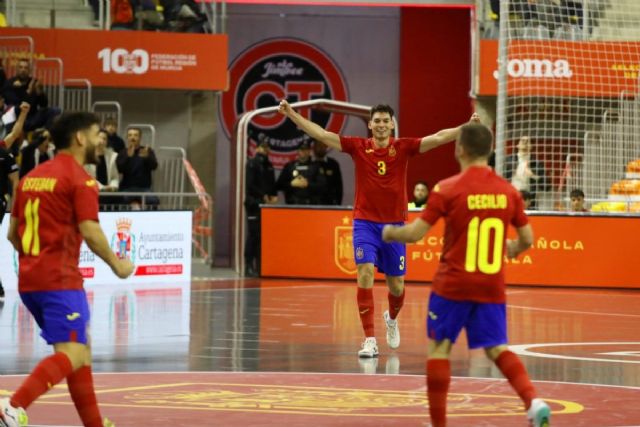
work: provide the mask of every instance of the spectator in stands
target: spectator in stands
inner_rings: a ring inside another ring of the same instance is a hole
[[[410,209],[425,209],[429,193],[428,184],[424,181],[417,181],[414,186],[413,194],[413,198],[411,202],[409,202],[408,207]]]
[[[286,163],[279,176],[276,185],[278,190],[284,192],[286,204],[310,205],[318,192],[318,189],[324,186],[325,177],[320,175],[317,166],[311,162],[311,150],[309,142],[305,141],[298,148],[297,159]]]
[[[168,30],[177,32],[200,33],[204,32],[205,25],[207,21],[206,16],[199,12],[199,5],[193,0],[164,0],[165,21],[167,25]]]
[[[22,178],[37,166],[53,158],[55,154],[55,148],[50,134],[48,130],[44,128],[39,128],[34,131],[31,142],[26,142],[21,149],[21,160],[19,176]]]
[[[588,212],[585,206],[585,196],[584,192],[580,189],[575,189],[570,192],[571,211],[576,212]]]
[[[327,155],[329,148],[321,142],[313,141],[312,145],[314,158],[313,163],[313,167],[317,169],[319,174],[324,176],[325,180],[320,180],[316,193],[312,197],[312,203],[322,205],[341,205],[343,196],[343,185],[341,172],[339,164],[336,160]]]
[[[530,192],[525,190],[521,190],[520,192],[523,200],[524,202],[524,209],[527,210],[535,210],[535,198],[534,194]]]
[[[111,30],[130,30],[134,28],[134,6],[130,0],[111,0]]]
[[[112,149],[115,153],[119,153],[126,148],[124,140],[117,134],[117,130],[118,124],[116,120],[112,118],[107,118],[104,122],[104,128],[107,132],[108,138],[107,146]]]
[[[520,191],[525,190],[531,192],[534,199],[534,203],[533,207],[535,207],[535,201],[539,192],[550,191],[549,181],[546,174],[543,162],[536,159],[532,152],[530,140],[528,136],[522,136],[518,142],[517,151],[508,156],[505,162],[504,178],[510,181]]]
[[[260,220],[260,204],[273,204],[277,203],[277,194],[274,168],[268,158],[269,148],[269,144],[263,141],[258,145],[255,156],[247,161],[246,168],[246,191],[244,204],[246,209],[248,223],[247,236],[244,255],[245,259],[245,275],[251,277],[255,277],[259,275],[260,269],[260,241],[261,237]]]
[[[20,59],[17,64],[16,75],[6,81],[2,91],[6,103],[10,105],[17,106],[24,102],[28,102],[31,106],[30,111],[25,124],[25,131],[29,132],[37,128],[50,127],[54,119],[61,112],[59,108],[49,107],[48,97],[44,91],[41,83],[36,79],[31,76],[31,71],[30,62],[26,59]]]
[[[158,166],[156,156],[152,148],[141,145],[141,140],[142,134],[140,128],[129,128],[127,131],[127,148],[121,151],[117,157],[117,166],[118,170],[122,175],[122,179],[120,183],[120,190],[128,192],[151,192],[152,186],[152,173]],[[138,196],[128,196],[123,199],[126,204],[130,204],[132,208],[138,210],[142,202],[142,197]],[[158,205],[158,199],[154,196],[148,196],[144,198],[144,204],[154,205]]]
[[[96,179],[98,186],[100,192],[116,192],[119,188],[119,175],[116,162],[118,155],[112,149],[107,146],[107,132],[104,128],[99,131],[99,143],[95,150],[96,160],[96,164],[85,164],[84,168],[90,175]],[[100,196],[100,205],[105,205],[117,203],[119,201],[110,196]]]

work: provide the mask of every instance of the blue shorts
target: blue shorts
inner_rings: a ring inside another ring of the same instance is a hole
[[[388,224],[356,219],[353,226],[353,237],[354,257],[356,264],[372,263],[377,267],[379,272],[383,273],[389,276],[404,276],[406,273],[406,244],[397,242],[389,243],[382,242],[382,228]],[[390,223],[390,225],[405,225],[401,222],[399,223]]]
[[[41,330],[41,335],[49,345],[68,342],[75,342],[83,344],[88,344],[88,330],[90,315],[86,294],[84,290],[62,290],[54,291],[24,292],[20,294],[22,301],[34,317]]]
[[[468,345],[470,349],[490,347],[507,344],[506,307],[504,303],[497,304],[489,303],[478,303],[467,301],[455,301],[439,296],[432,292],[430,296],[427,320],[427,332],[428,338],[438,341],[448,339],[454,344],[462,328],[466,329],[468,341]]]

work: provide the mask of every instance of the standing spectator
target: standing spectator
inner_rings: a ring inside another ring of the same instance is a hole
[[[580,189],[575,189],[570,192],[571,210],[574,212],[588,212],[585,206],[585,196],[584,192]]]
[[[314,157],[313,163],[319,174],[324,177],[317,189],[316,193],[312,198],[312,203],[322,205],[341,205],[343,196],[343,185],[341,172],[339,163],[331,157],[327,156],[329,148],[323,143],[315,140],[312,145]]]
[[[52,129],[60,154],[53,160],[36,169],[20,183],[16,195],[7,238],[19,255],[18,288],[22,302],[33,316],[47,344],[52,346],[55,353],[39,361],[12,396],[0,399],[0,425],[10,427],[25,426],[29,423],[26,411],[38,398],[64,379],[83,426],[113,427],[113,423],[102,418],[93,385],[89,331],[90,311],[81,273],[78,268],[81,243],[85,241],[88,247],[109,266],[115,275],[123,279],[132,274],[134,267],[130,260],[116,257],[98,221],[97,187],[81,166],[92,161],[98,133],[98,118],[88,113],[76,113],[60,117]]]
[[[305,141],[298,147],[297,159],[289,162],[285,164],[277,180],[276,186],[278,190],[284,192],[286,204],[306,205],[310,205],[318,190],[323,184],[324,177],[319,175],[317,165],[313,164],[311,160],[311,149],[309,143]]]
[[[274,167],[268,159],[269,147],[268,142],[261,142],[257,148],[255,156],[247,161],[246,168],[246,191],[244,204],[245,204],[248,225],[244,256],[245,258],[245,276],[253,277],[257,277],[260,272],[261,230],[260,225],[260,204],[273,204],[277,203],[277,194]]]
[[[428,184],[424,181],[418,181],[414,186],[413,196],[413,200],[407,205],[409,209],[425,209],[429,193]]]
[[[117,128],[118,124],[116,120],[112,118],[107,118],[104,122],[104,128],[107,132],[108,138],[107,146],[112,149],[115,153],[119,153],[126,148],[125,142],[117,133]]]
[[[483,348],[488,358],[492,360],[523,401],[530,427],[549,426],[550,408],[543,400],[539,399],[521,360],[508,349],[505,282],[503,264],[503,255],[514,258],[528,249],[533,244],[533,232],[523,208],[522,198],[518,192],[488,166],[488,158],[491,152],[492,134],[488,127],[478,124],[463,125],[454,153],[461,167],[461,173],[440,182],[434,187],[427,207],[419,218],[408,225],[401,227],[386,225],[382,232],[383,241],[415,242],[422,238],[442,217],[445,221],[443,252],[433,281],[428,310],[427,331],[429,343],[426,379],[431,426],[446,427],[446,414],[447,396],[451,378],[450,353],[462,329],[466,330],[469,349]],[[517,240],[505,240],[510,223],[516,228]]]
[[[119,188],[119,175],[116,162],[118,155],[112,149],[107,146],[107,131],[101,128],[98,135],[99,139],[95,152],[96,154],[96,164],[85,164],[85,169],[92,177],[96,179],[98,186],[100,192],[116,192]],[[100,196],[99,201],[100,205],[106,205],[113,204],[117,202],[115,198],[108,196]]]
[[[508,156],[505,163],[504,177],[512,183],[516,189],[529,191],[533,197],[533,201],[532,208],[536,208],[536,200],[539,192],[549,191],[549,182],[545,170],[543,162],[538,160],[532,153],[530,140],[528,136],[522,136],[519,141],[517,148],[517,152]]]
[[[21,154],[20,177],[21,178],[27,174],[33,169],[39,165],[53,158],[55,154],[55,146],[52,142],[50,133],[47,129],[41,128],[34,131],[31,142],[26,143],[21,149]]]
[[[6,81],[2,91],[6,103],[10,105],[17,106],[24,102],[29,103],[31,107],[25,125],[25,131],[31,131],[37,128],[46,127],[50,127],[54,119],[61,111],[57,108],[53,108],[49,107],[49,100],[40,82],[31,76],[31,69],[30,62],[26,59],[19,59],[17,65],[15,76]]]
[[[407,216],[407,205],[406,176],[409,158],[456,139],[460,132],[460,127],[442,130],[435,134],[420,138],[395,138],[391,136],[394,129],[393,110],[390,106],[381,104],[371,108],[368,126],[372,133],[372,138],[345,137],[326,130],[295,112],[286,100],[281,100],[278,111],[292,120],[294,124],[313,139],[350,155],[355,163],[356,188],[353,229],[354,258],[357,266],[357,303],[365,338],[358,353],[359,357],[370,358],[377,357],[379,352],[374,331],[374,309],[373,290],[375,265],[386,277],[389,308],[383,315],[387,331],[386,337],[388,346],[393,349],[400,347],[400,337],[397,317],[403,305],[405,295],[403,278],[406,273],[406,246],[402,244],[391,244],[382,242],[380,231],[385,224],[402,224]],[[480,120],[474,113],[472,120]]]
[[[150,192],[152,188],[152,173],[158,166],[156,156],[152,148],[141,145],[141,138],[142,134],[140,128],[129,128],[127,131],[127,148],[119,153],[117,159],[117,166],[118,170],[122,175],[122,179],[120,183],[120,190],[128,192]],[[131,205],[135,209],[139,209],[142,202],[142,198],[138,196],[128,196],[124,198],[124,202]],[[156,205],[158,202],[157,197],[151,196],[144,199],[146,204]]]
[[[22,137],[23,133],[24,124],[28,115],[30,109],[30,105],[26,102],[20,103],[19,113],[16,121],[14,122],[10,132],[4,136],[0,144],[0,145],[8,150],[13,154],[16,154],[18,151],[14,149],[14,145],[17,147],[20,144],[15,144],[18,140]]]

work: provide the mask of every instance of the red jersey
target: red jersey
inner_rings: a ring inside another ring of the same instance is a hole
[[[518,228],[527,225],[528,219],[524,211],[524,203],[520,194],[509,182],[498,176],[489,167],[470,167],[465,171],[440,182],[432,189],[426,208],[420,217],[433,226],[441,216],[445,219],[444,245],[438,269],[433,280],[433,290],[436,294],[452,300],[464,300],[485,303],[504,303],[506,299],[503,266],[506,236],[509,223]]]
[[[354,218],[383,223],[401,222],[407,219],[408,205],[406,179],[409,158],[419,153],[421,138],[390,138],[388,146],[384,148],[377,148],[372,138],[350,137],[340,136],[342,151],[352,156],[355,167],[355,189]]]
[[[80,248],[83,239],[78,227],[79,223],[86,220],[98,221],[98,190],[96,182],[70,154],[60,153],[52,160],[44,163],[30,172],[20,181],[16,195],[12,216],[18,220],[18,233],[20,241],[19,262],[19,292],[82,289],[83,279],[78,269]]]

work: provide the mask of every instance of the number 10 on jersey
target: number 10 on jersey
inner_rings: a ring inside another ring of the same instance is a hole
[[[504,243],[504,223],[498,218],[492,217],[481,220],[479,217],[474,217],[469,223],[467,233],[467,242],[465,264],[465,270],[468,272],[474,272],[479,271],[485,274],[495,274],[500,271],[502,264],[502,258]],[[491,234],[493,230],[494,236],[493,243],[491,240]],[[491,258],[490,257],[491,248],[493,249]],[[492,242],[493,248],[490,247]]]

